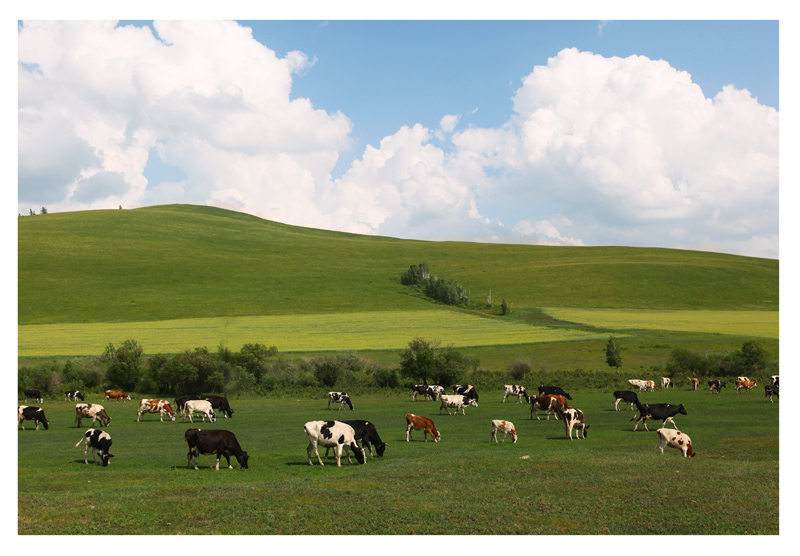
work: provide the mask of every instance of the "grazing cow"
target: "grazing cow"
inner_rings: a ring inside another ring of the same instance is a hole
[[[587,438],[589,425],[586,425],[586,421],[584,413],[580,410],[575,408],[570,408],[563,411],[557,410],[560,419],[564,420],[565,424],[565,431],[568,438],[572,441],[572,432],[574,428],[576,438]],[[579,437],[579,431],[581,432]]]
[[[185,403],[190,400],[198,400],[205,399],[197,396],[186,396],[176,397],[175,399],[176,411],[182,413],[184,409]]]
[[[765,391],[765,401],[768,399],[773,404],[772,396],[779,396],[779,385],[765,385],[764,389]]]
[[[83,418],[92,418],[92,427],[94,427],[96,420],[100,420],[101,426],[109,426],[111,418],[106,412],[103,406],[98,404],[88,404],[80,403],[76,405],[76,419],[77,427],[81,427]]]
[[[440,396],[446,392],[445,388],[439,385],[430,385],[429,387],[434,394],[435,398],[435,399],[439,399]]]
[[[204,423],[207,416],[212,423],[216,421],[216,417],[210,402],[206,400],[189,400],[185,402],[184,409],[182,412],[182,422],[185,422],[186,415],[188,414],[191,423],[193,423],[193,416],[196,412],[202,415],[202,420]]]
[[[698,378],[690,378],[690,380],[692,384],[692,388],[694,391],[698,390],[700,381],[699,380]]]
[[[662,389],[666,389],[670,387],[674,388],[674,384],[672,382],[671,378],[667,377],[661,377],[661,387]]]
[[[81,392],[76,390],[77,391],[69,391],[65,392],[65,402],[71,400],[75,401],[75,400],[79,399],[82,401],[86,400],[85,399]]]
[[[93,463],[96,463],[96,454],[101,456],[101,466],[108,466],[110,462],[109,459],[114,456],[109,452],[112,441],[110,436],[107,432],[93,429],[88,429],[84,434],[83,438],[76,443],[75,447],[79,446],[81,442],[85,442],[85,464],[88,464],[88,451],[91,446],[93,457]]]
[[[218,429],[214,430],[204,430],[196,428],[186,430],[184,440],[188,443],[189,451],[187,457],[187,467],[198,469],[196,462],[196,456],[210,454],[217,454],[215,470],[219,470],[220,457],[225,456],[229,469],[233,469],[229,456],[234,455],[243,470],[249,468],[248,462],[249,458],[248,454],[241,448],[235,435],[230,431]]]
[[[537,388],[540,395],[560,395],[571,401],[573,400],[569,393],[566,392],[561,388],[557,386],[541,386]]]
[[[304,430],[310,440],[307,448],[308,460],[309,465],[313,466],[312,454],[316,455],[320,465],[324,465],[318,451],[318,446],[335,447],[337,458],[337,467],[341,467],[342,448],[348,457],[348,463],[352,464],[350,457],[350,450],[354,454],[358,463],[365,464],[366,460],[363,449],[359,448],[355,440],[355,431],[351,426],[339,421],[311,421],[304,424]]]
[[[22,430],[24,430],[24,420],[33,420],[36,426],[35,430],[39,431],[39,423],[41,422],[45,430],[48,430],[50,422],[45,416],[44,412],[40,407],[26,406],[18,406],[18,420]]]
[[[526,390],[523,386],[517,385],[504,385],[505,389],[503,399],[503,403],[505,403],[508,396],[518,396],[518,402],[516,403],[521,403],[521,400],[524,396],[526,403],[529,403],[529,397]]]
[[[416,397],[419,395],[423,395],[423,400],[431,399],[431,400],[435,399],[437,395],[430,386],[424,385],[414,385],[412,388],[412,401],[416,401]]]
[[[163,422],[163,418],[166,414],[170,421],[175,421],[176,416],[174,411],[171,407],[167,400],[159,399],[141,399],[139,405],[137,416],[137,422],[139,422],[141,415],[145,413],[160,413],[160,421]]]
[[[726,383],[722,381],[718,380],[709,380],[708,384],[710,388],[710,393],[711,395],[716,388],[717,392],[717,393],[721,393],[721,389],[726,387]]]
[[[479,396],[473,385],[454,385],[453,390],[455,394],[463,395],[478,402],[479,400]]]
[[[423,431],[425,442],[427,442],[427,435],[430,434],[435,443],[441,441],[441,436],[435,427],[433,421],[428,418],[408,413],[406,415],[407,431],[407,442],[414,439],[411,433],[412,429]]]
[[[657,390],[658,388],[655,382],[651,380],[646,380],[630,379],[628,381],[631,386],[635,388],[639,388],[639,392],[646,392],[649,390]]]
[[[516,443],[518,437],[513,423],[505,420],[492,420],[492,432],[490,442],[492,438],[497,444],[497,434],[498,430],[504,432],[503,444],[507,435],[511,433],[512,440],[512,444]]]
[[[637,403],[636,405],[639,412],[638,419],[633,430],[636,431],[639,423],[644,422],[645,429],[649,431],[646,421],[649,419],[662,420],[662,427],[664,427],[669,420],[673,425],[677,430],[677,426],[672,418],[678,414],[688,415],[682,403],[678,405],[662,403],[658,404],[641,404]],[[636,415],[631,421],[637,419]]]
[[[741,381],[750,381],[750,379],[748,377],[744,376],[740,376],[739,378],[738,376],[736,380]]]
[[[382,458],[387,444],[381,440],[373,423],[365,420],[348,420],[342,422],[352,427],[354,431],[356,442],[360,442],[366,457],[366,451],[369,450],[369,455],[373,457],[372,448],[374,444],[377,456]],[[330,447],[326,448],[326,459],[328,458],[328,454]]]
[[[105,396],[102,401],[109,399],[116,399],[117,401],[121,400],[125,401],[126,400],[131,400],[131,396],[120,390],[105,390]]]
[[[228,401],[226,397],[220,396],[201,396],[201,399],[205,400],[210,402],[213,409],[217,410],[223,414],[227,418],[232,417],[234,410],[230,406]]]
[[[673,430],[665,428],[661,428],[656,431],[659,443],[657,445],[663,455],[665,446],[668,446],[682,451],[684,457],[693,457],[697,454],[692,449],[691,439],[685,434],[678,430]]]
[[[332,409],[332,403],[340,403],[338,410],[341,410],[346,403],[350,409],[350,410],[354,410],[354,407],[351,401],[349,396],[344,392],[328,392],[328,410]]]
[[[631,391],[620,391],[618,390],[613,393],[615,400],[615,407],[616,411],[620,411],[618,406],[621,401],[630,404],[630,409],[633,410],[634,405],[639,402],[638,397],[636,393]]]
[[[735,390],[736,394],[742,388],[746,389],[746,393],[750,393],[753,387],[757,386],[757,383],[755,381],[743,380],[739,380],[737,379],[735,383],[736,385]]]
[[[39,403],[43,403],[43,399],[40,390],[34,389],[24,390],[24,394],[25,398],[24,400],[26,403],[29,397],[34,401],[36,401]]]
[[[465,415],[465,407],[468,406],[478,407],[478,403],[473,399],[471,399],[465,395],[441,395],[440,416],[441,414],[441,409],[446,409],[448,415],[454,415],[449,412],[449,408],[455,408],[455,415],[460,408],[462,411],[462,415]]]
[[[535,414],[538,421],[539,420],[537,408],[546,411],[547,419],[549,422],[550,413],[555,414],[555,410],[560,407],[560,403],[555,397],[547,395],[541,395],[539,396],[530,396],[529,399],[531,406],[531,418],[532,420]],[[556,417],[558,419],[557,414]]]
[[[774,386],[779,386],[779,375],[773,375],[771,377],[773,387]]]

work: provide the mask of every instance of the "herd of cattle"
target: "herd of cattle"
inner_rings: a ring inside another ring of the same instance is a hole
[[[337,466],[341,466],[341,458],[343,450],[350,464],[350,451],[360,464],[366,463],[366,452],[382,457],[386,447],[372,422],[365,420],[308,421],[303,428],[310,441],[307,449],[308,463],[313,466],[312,456],[316,455],[319,464],[324,465],[318,450],[320,446],[326,448],[326,459],[331,448],[335,451]],[[683,404],[641,404],[634,389],[638,388],[640,393],[660,389],[654,381],[631,379],[629,383],[632,389],[613,391],[615,410],[619,411],[620,401],[639,411],[633,431],[643,422],[646,431],[649,419],[663,421],[657,431],[658,447],[663,455],[664,447],[672,447],[681,451],[684,457],[695,457],[691,439],[677,428],[673,417],[687,414]],[[537,396],[530,396],[523,385],[504,385],[503,404],[510,397],[530,404],[530,418],[540,420],[539,411],[543,411],[548,421],[551,415],[564,422],[566,436],[586,439],[588,427],[585,414],[579,409],[569,406],[570,394],[556,386],[539,386]],[[195,458],[201,454],[216,454],[216,470],[223,455],[231,470],[230,455],[234,455],[242,468],[247,469],[249,456],[241,447],[232,432],[220,429],[212,430],[193,428],[186,430],[184,438],[188,445],[187,466],[197,469]],[[88,464],[88,449],[92,447],[93,463],[97,453],[103,466],[109,465],[111,441],[108,431],[94,430],[95,423],[99,422],[101,427],[108,427],[112,419],[101,404],[84,403],[84,396],[78,391],[67,391],[65,401],[82,400],[76,406],[76,425],[81,428],[83,419],[92,419],[92,426],[77,444],[85,443],[85,463]],[[411,399],[415,402],[420,395],[425,400],[440,400],[439,415],[443,408],[451,416],[450,409],[464,413],[467,407],[478,407],[479,395],[473,385],[453,385],[453,395],[445,394],[445,388],[437,385],[413,385]],[[175,406],[185,422],[187,416],[192,424],[194,415],[216,422],[217,411],[229,419],[234,412],[224,396],[183,396],[175,399]],[[425,443],[429,434],[435,443],[442,439],[431,418],[408,413],[406,417],[406,442],[412,441],[412,430],[423,431]],[[176,421],[176,412],[168,401],[163,399],[140,399],[136,422],[146,413],[159,414],[161,420]],[[33,421],[38,431],[40,422],[47,431],[50,423],[41,407],[21,405],[18,409],[19,424],[24,431],[24,421]],[[503,443],[509,434],[514,445],[518,438],[514,424],[506,420],[491,420],[491,440],[498,442],[496,433],[503,432]],[[339,403],[339,411],[346,405],[352,410],[356,409],[346,392],[328,392],[328,409]],[[765,386],[765,399],[773,403],[773,396],[779,396],[779,375],[771,376],[771,384]],[[744,390],[748,393],[758,384],[747,377],[737,377],[734,391]],[[130,401],[131,397],[120,390],[106,390],[104,400]],[[726,387],[726,382],[711,379],[708,384],[712,394]],[[41,391],[25,390],[24,396],[42,403]],[[670,378],[661,377],[661,389],[675,386]],[[697,391],[699,384],[698,378],[689,378],[692,388]],[[674,431],[665,427],[671,421]]]

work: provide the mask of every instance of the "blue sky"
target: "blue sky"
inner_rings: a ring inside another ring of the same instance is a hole
[[[19,26],[19,213],[45,206],[52,212],[182,202],[221,206],[292,224],[413,239],[451,239],[563,245],[634,245],[704,249],[778,258],[778,120],[779,25],[776,20],[678,21],[594,20],[568,21],[432,21],[396,20],[218,21],[23,21]]]

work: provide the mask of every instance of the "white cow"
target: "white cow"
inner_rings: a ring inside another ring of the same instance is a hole
[[[512,444],[516,443],[518,437],[513,423],[508,421],[502,420],[492,420],[492,432],[491,439],[494,439],[495,443],[497,443],[497,432],[500,431],[504,432],[503,443],[505,440],[507,435],[511,433],[512,440]]]
[[[313,466],[312,454],[316,455],[320,465],[325,466],[319,454],[318,446],[335,448],[337,457],[337,467],[341,467],[342,448],[346,452],[348,463],[352,464],[350,457],[351,449],[359,464],[366,464],[366,459],[363,450],[359,448],[355,440],[355,433],[352,427],[339,421],[311,421],[304,424],[304,430],[309,438],[309,444],[307,448],[308,460],[309,465]]]
[[[669,377],[661,377],[661,388],[664,389],[671,387],[675,388],[674,387],[674,385]]]
[[[208,417],[211,423],[217,421],[210,402],[206,400],[188,400],[185,404],[182,413],[182,422],[185,422],[186,415],[188,414],[190,420],[193,424],[193,414],[198,413],[202,415],[202,421],[205,422],[205,418]]]
[[[443,408],[448,412],[448,415],[453,415],[448,408],[455,408],[455,415],[460,408],[462,411],[462,415],[465,415],[465,406],[469,406],[478,407],[478,403],[474,400],[462,395],[443,395],[441,395],[440,415]]]
[[[678,430],[663,428],[656,430],[659,443],[657,446],[662,454],[664,453],[664,447],[668,446],[682,451],[684,457],[694,457],[696,454],[692,448],[691,440],[688,435]]]
[[[642,380],[634,379],[629,379],[628,381],[631,386],[635,388],[639,388],[639,392],[646,392],[651,386],[651,381]]]

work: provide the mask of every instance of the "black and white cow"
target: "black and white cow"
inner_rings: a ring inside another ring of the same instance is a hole
[[[522,398],[525,398],[526,403],[529,403],[529,397],[526,390],[524,386],[516,385],[504,385],[504,390],[503,402],[504,404],[509,396],[518,396],[518,402],[516,403],[521,403]]]
[[[764,389],[765,391],[765,401],[769,400],[770,402],[774,403],[772,397],[775,396],[779,396],[779,385],[765,385]]]
[[[80,399],[81,401],[85,401],[85,399],[81,392],[76,390],[77,391],[69,391],[65,392],[65,402],[71,400],[75,400]]]
[[[453,388],[454,393],[457,394],[463,395],[477,402],[479,401],[479,396],[473,385],[454,385]]]
[[[346,403],[349,406],[350,410],[354,410],[354,407],[347,393],[343,392],[328,392],[328,410],[332,409],[332,403],[339,403],[340,405],[338,409],[341,410]]]
[[[540,395],[560,395],[564,396],[567,400],[572,400],[571,396],[561,388],[557,386],[541,386],[537,388]]]
[[[229,458],[233,454],[243,469],[249,469],[249,455],[240,446],[234,433],[221,429],[207,430],[196,428],[190,428],[185,433],[184,440],[188,443],[189,450],[187,457],[187,467],[197,469],[195,457],[202,454],[216,454],[216,470],[219,470],[219,465],[222,455],[226,458],[229,469],[233,469]]]
[[[454,415],[449,412],[449,408],[455,408],[455,415],[460,408],[462,411],[462,415],[465,415],[465,407],[468,406],[478,407],[478,404],[476,400],[472,399],[465,395],[441,395],[440,416],[441,414],[441,409],[446,409],[449,415]]]
[[[773,375],[770,377],[773,386],[779,386],[779,375]]]
[[[435,398],[433,399],[438,399],[441,395],[445,393],[445,388],[439,385],[430,385],[429,387],[434,394]]]
[[[424,400],[430,399],[431,400],[436,399],[437,395],[430,386],[426,385],[418,385],[420,384],[412,386],[412,401],[416,401],[417,395],[422,395]]]
[[[45,430],[48,430],[50,421],[46,419],[44,412],[40,407],[24,406],[18,406],[18,419],[22,430],[24,430],[24,420],[33,420],[36,426],[35,430],[39,431],[39,423],[41,422]]]
[[[673,425],[677,430],[677,426],[673,419],[673,417],[679,414],[688,415],[682,403],[678,405],[662,403],[658,404],[643,404],[637,403],[636,406],[639,411],[638,419],[633,430],[636,431],[639,423],[644,421],[645,429],[649,431],[646,421],[649,419],[662,420],[662,427],[665,427],[667,421],[671,421]],[[637,419],[636,415],[631,421]]]
[[[210,395],[208,396],[201,396],[201,399],[208,401],[211,403],[212,408],[222,413],[227,418],[232,417],[234,410],[230,406],[228,401],[226,397],[220,396],[214,396]]]
[[[576,438],[587,438],[589,425],[587,425],[584,413],[580,410],[575,408],[570,408],[563,411],[557,409],[556,411],[560,419],[564,420],[566,434],[570,441],[572,440],[572,432],[574,428]],[[581,435],[579,437],[579,430]]]
[[[304,424],[304,430],[310,440],[307,448],[308,462],[313,467],[312,454],[316,455],[320,465],[324,465],[318,451],[318,446],[335,448],[337,457],[337,467],[341,467],[341,457],[343,448],[348,458],[348,463],[352,464],[350,457],[351,450],[359,464],[366,464],[366,458],[363,450],[359,448],[355,440],[355,432],[351,426],[339,421],[311,421]]]
[[[630,408],[632,411],[635,404],[639,403],[638,397],[636,393],[632,391],[622,391],[618,390],[613,393],[615,400],[615,407],[616,411],[620,411],[619,408],[619,404],[621,401],[630,404]]]
[[[112,441],[110,435],[104,431],[93,429],[88,429],[84,434],[83,438],[76,443],[75,447],[79,446],[81,442],[85,442],[85,464],[88,464],[88,451],[91,446],[93,457],[93,463],[96,463],[96,452],[101,458],[101,466],[108,466],[110,462],[109,459],[114,456],[109,451]]]
[[[662,389],[666,389],[670,387],[674,388],[675,387],[673,382],[672,382],[671,378],[667,377],[661,377],[661,387]]]
[[[24,401],[27,402],[29,398],[39,403],[43,403],[43,399],[40,390],[36,389],[30,389],[23,392],[25,397]]]
[[[721,389],[726,387],[726,382],[725,382],[718,380],[710,380],[709,379],[708,384],[710,388],[710,394],[713,394],[713,392],[716,388],[717,393],[721,393]]]
[[[377,456],[382,458],[387,444],[381,440],[375,426],[371,421],[363,420],[347,420],[342,422],[353,428],[356,442],[360,442],[365,454],[368,449],[371,457],[373,454],[372,447],[375,446]],[[331,447],[326,447],[326,460],[328,457],[328,453]]]

